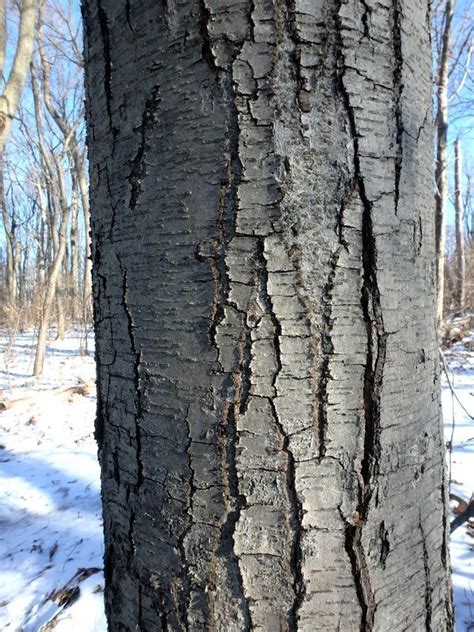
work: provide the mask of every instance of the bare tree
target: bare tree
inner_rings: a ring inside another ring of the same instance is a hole
[[[39,36],[38,45],[42,71],[42,87],[45,105],[47,110],[62,134],[66,146],[72,157],[74,171],[80,194],[84,220],[86,241],[84,273],[83,282],[83,294],[84,318],[88,318],[90,314],[91,288],[91,261],[89,256],[90,250],[90,217],[88,183],[84,150],[84,145],[80,146],[77,137],[77,129],[82,121],[83,111],[77,112],[72,120],[65,107],[62,112],[54,103],[51,91],[50,78],[51,63],[47,56],[43,38]],[[69,56],[73,63],[82,69],[83,65],[82,56]],[[60,49],[60,42],[50,37],[49,41],[53,48]],[[61,14],[64,23],[70,24],[68,17]],[[77,47],[73,47],[74,54],[79,55]],[[73,42],[77,40],[77,34]]]
[[[53,249],[51,264],[46,278],[44,298],[41,306],[38,331],[38,337],[33,371],[34,375],[40,375],[43,370],[47,333],[54,299],[58,299],[58,289],[60,282],[62,268],[68,240],[67,231],[71,209],[69,202],[64,167],[64,156],[58,156],[57,151],[47,146],[44,127],[42,93],[40,89],[40,84],[37,78],[34,64],[31,64],[31,79],[35,113],[36,132],[42,167],[41,173],[45,179],[45,185],[49,195],[49,213],[50,217],[49,227]],[[61,331],[61,322],[57,328]],[[63,309],[60,303],[59,310]]]
[[[448,164],[449,122],[454,118],[458,118],[458,128],[460,118],[467,117],[472,109],[472,100],[468,97],[472,83],[470,72],[470,64],[473,48],[472,36],[473,30],[472,21],[469,17],[469,7],[460,2],[456,3],[452,0],[436,0],[433,4],[433,24],[436,107],[435,130],[435,210],[438,292],[438,325],[443,318],[446,250],[446,234],[445,219],[448,200]]]
[[[84,145],[85,131],[83,117],[82,59],[77,41],[81,38],[80,21],[71,8],[53,0],[42,0],[37,20],[36,47],[31,65],[31,81],[25,83],[28,95],[18,107],[6,157],[8,190],[17,205],[9,204],[5,229],[11,233],[12,271],[6,275],[13,279],[11,286],[21,286],[22,304],[28,302],[24,317],[39,325],[39,338],[34,371],[38,373],[42,370],[45,343],[49,325],[55,321],[59,338],[64,335],[68,323],[88,318],[91,289],[90,262],[87,253],[89,238],[89,211],[87,165]],[[28,293],[25,289],[34,283],[36,288]]]
[[[462,189],[462,164],[461,143],[458,137],[455,143],[455,217],[456,243],[456,268],[455,291],[455,302],[457,311],[460,315],[464,315],[465,303],[465,260],[464,237],[464,226],[463,213],[464,209]]]
[[[10,303],[15,303],[17,287],[17,260],[16,253],[17,249],[15,232],[16,226],[14,218],[10,219],[6,205],[4,183],[4,150],[10,131],[12,122],[18,108],[20,98],[28,71],[34,44],[36,18],[38,6],[38,0],[22,0],[20,7],[20,22],[16,49],[12,65],[7,79],[5,66],[6,58],[7,34],[7,19],[6,0],[0,0],[0,75],[4,82],[3,90],[0,96],[0,203],[4,228],[6,237],[7,257],[7,270],[6,274],[7,298]]]
[[[448,191],[447,164],[448,129],[448,80],[451,32],[454,8],[452,0],[445,0],[442,22],[441,46],[439,54],[436,79],[437,93],[436,140],[435,175],[436,188],[435,193],[435,213],[438,291],[438,300],[437,305],[438,323],[440,323],[443,317],[444,285],[445,255],[445,245],[446,241],[445,230],[445,214]]]

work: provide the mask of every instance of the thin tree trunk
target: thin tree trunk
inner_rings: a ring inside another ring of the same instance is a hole
[[[425,2],[393,0],[372,10],[365,3],[282,2],[144,1],[86,0],[84,4],[87,78],[98,401],[96,433],[101,461],[105,538],[105,601],[110,630],[323,631],[453,630],[448,568],[446,494],[439,408],[438,356],[435,321],[436,282],[432,192],[430,27]]]
[[[4,153],[0,148],[0,204],[3,224],[6,241],[5,245],[6,251],[6,275],[5,279],[6,299],[7,303],[14,306],[16,302],[17,282],[17,274],[15,236],[14,225],[11,225],[10,217],[7,209],[5,192],[4,175]]]
[[[438,326],[441,322],[443,317],[444,301],[445,241],[446,243],[445,212],[448,193],[447,172],[448,113],[448,82],[451,29],[453,14],[453,5],[452,0],[445,0],[444,28],[442,34],[442,44],[438,62],[437,85],[436,147],[435,176],[436,189],[435,194],[435,231],[437,266],[438,290],[437,310]]]
[[[19,7],[20,13],[19,31],[14,58],[7,79],[4,66],[6,41],[6,17],[4,0],[1,0],[2,9],[0,13],[0,34],[1,38],[0,45],[0,73],[6,81],[3,91],[0,95],[0,152],[3,153],[10,131],[12,122],[17,110],[33,51],[38,0],[22,0]]]
[[[71,314],[71,318],[74,323],[78,322],[79,311],[78,306],[80,293],[79,272],[80,259],[78,219],[79,207],[76,194],[73,197],[71,219],[70,244],[70,259],[69,282],[68,292]]]
[[[59,238],[59,246],[46,282],[45,295],[40,315],[33,373],[36,376],[41,375],[43,371],[48,328],[49,324],[58,281],[66,249],[67,240],[66,235],[67,216],[64,216]],[[59,322],[58,324],[58,335],[59,333]]]
[[[64,282],[61,274],[59,274],[58,281],[56,285],[55,300],[56,305],[57,325],[57,339],[64,340],[66,335],[66,322],[64,302]]]
[[[459,315],[463,315],[465,308],[465,265],[464,242],[463,208],[462,185],[462,156],[460,139],[458,138],[455,144],[455,220],[456,242],[456,273],[455,296],[456,307],[458,311]]]

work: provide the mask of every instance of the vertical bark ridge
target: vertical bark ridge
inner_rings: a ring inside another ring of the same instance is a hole
[[[273,399],[269,398],[272,414],[282,440],[282,449],[286,457],[286,484],[289,508],[289,515],[288,522],[290,546],[291,550],[290,563],[291,572],[293,576],[293,583],[294,599],[288,614],[288,630],[293,631],[298,630],[298,611],[304,599],[306,590],[303,576],[301,539],[302,533],[302,507],[296,487],[296,470],[295,459],[290,446],[290,438],[279,418],[278,412]],[[261,285],[262,301],[266,312],[270,317],[274,332],[273,341],[273,347],[276,359],[276,369],[271,383],[278,398],[278,379],[282,370],[282,360],[280,344],[280,339],[282,335],[281,325],[276,316],[268,289],[268,274],[264,240],[260,239],[258,247],[258,256],[261,263]]]
[[[232,63],[239,54],[242,43],[235,43],[233,47],[228,43],[230,60],[225,68],[221,66],[213,51],[213,41],[209,29],[212,13],[206,0],[200,0],[200,30],[203,38],[202,55],[215,75],[221,92],[226,115],[226,180],[221,183],[221,194],[219,208],[219,232],[218,241],[211,259],[214,270],[213,275],[216,285],[214,292],[214,314],[210,329],[211,342],[215,345],[219,358],[221,353],[219,345],[219,328],[224,324],[227,308],[237,309],[229,298],[230,280],[226,257],[229,245],[236,232],[236,220],[238,205],[238,189],[242,175],[242,166],[239,155],[239,138],[238,115],[235,103],[236,96],[232,76]],[[252,620],[242,576],[239,557],[235,551],[234,535],[245,501],[239,489],[236,455],[237,433],[237,416],[245,413],[250,389],[250,352],[251,344],[249,327],[245,324],[245,314],[239,313],[242,326],[237,352],[238,360],[232,373],[226,381],[224,397],[229,403],[222,407],[218,442],[225,488],[226,512],[222,519],[220,541],[214,553],[226,556],[232,567],[231,574],[237,581],[242,612],[244,630],[252,630]],[[221,370],[226,371],[221,363]]]
[[[373,630],[376,604],[362,539],[362,531],[367,519],[377,479],[379,460],[381,456],[380,433],[380,402],[386,353],[387,335],[385,331],[380,294],[377,279],[377,246],[373,228],[372,211],[372,203],[367,196],[364,179],[360,168],[358,132],[356,118],[349,93],[344,82],[345,65],[344,46],[342,36],[343,28],[340,18],[341,3],[335,11],[335,20],[337,25],[339,69],[338,86],[345,106],[353,147],[354,186],[359,194],[363,209],[362,220],[362,251],[363,281],[361,293],[361,306],[367,334],[367,350],[363,390],[364,400],[365,422],[358,505],[355,516],[354,525],[346,526],[346,547],[351,561],[362,611],[360,630],[369,632]],[[396,169],[396,187],[398,188],[399,173]]]

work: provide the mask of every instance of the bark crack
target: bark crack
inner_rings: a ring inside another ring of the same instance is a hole
[[[239,136],[238,113],[235,101],[237,97],[232,74],[232,63],[240,52],[240,45],[224,40],[230,51],[230,70],[218,67],[212,48],[212,42],[209,30],[212,15],[204,0],[200,0],[200,31],[202,42],[201,55],[215,76],[216,85],[220,88],[226,116],[226,177],[221,183],[218,220],[218,235],[212,243],[200,245],[197,256],[201,260],[207,260],[211,268],[214,286],[213,306],[210,314],[209,336],[211,345],[216,349],[219,367],[224,370],[220,360],[220,351],[217,337],[219,329],[225,318],[226,308],[233,308],[229,297],[230,285],[229,272],[226,262],[226,255],[230,241],[235,236],[238,204],[238,187],[242,178],[242,166],[239,154]],[[238,556],[235,552],[234,538],[237,524],[245,504],[245,497],[240,493],[237,466],[237,416],[245,412],[250,391],[251,331],[244,319],[244,314],[237,310],[241,316],[243,330],[237,345],[237,365],[224,381],[223,390],[224,403],[218,428],[217,441],[224,481],[224,492],[226,511],[222,521],[220,541],[215,553],[224,554],[230,562],[231,572],[237,581],[245,630],[252,630],[252,622],[249,604],[245,592]]]
[[[140,195],[143,191],[143,185],[146,175],[146,159],[147,153],[151,146],[150,135],[157,122],[157,110],[161,101],[160,92],[160,86],[156,85],[146,100],[144,110],[142,114],[142,121],[140,126],[137,130],[140,135],[140,144],[137,152],[131,163],[131,171],[128,179],[131,187],[129,207],[132,211],[136,209]]]
[[[119,131],[113,126],[112,109],[112,74],[111,47],[109,31],[107,20],[107,16],[102,4],[102,0],[97,0],[98,14],[103,49],[104,71],[104,87],[106,98],[106,107],[109,121],[109,125],[114,141]]]
[[[431,580],[430,567],[426,538],[420,515],[419,522],[419,528],[421,535],[421,541],[423,553],[423,562],[425,578],[425,590],[424,594],[425,608],[425,626],[426,632],[431,632],[432,628],[432,598],[433,588]]]
[[[385,521],[381,521],[379,529],[379,535],[381,543],[380,564],[384,570],[386,566],[386,561],[388,556],[390,552],[390,543],[388,535],[389,533],[385,526]]]
[[[360,0],[363,7],[363,13],[361,18],[363,26],[364,37],[370,40],[370,24],[372,9],[368,4],[366,0]]]
[[[311,111],[310,94],[308,83],[303,71],[304,67],[301,60],[302,39],[298,30],[296,17],[298,13],[295,0],[288,0],[286,12],[287,26],[288,35],[293,45],[293,50],[291,54],[291,59],[294,71],[295,79],[295,101],[301,118],[301,114],[308,113]],[[305,126],[301,120],[302,136],[305,141],[303,130]]]
[[[373,203],[369,200],[366,192],[364,178],[361,170],[359,152],[359,137],[355,111],[351,104],[350,91],[345,82],[345,61],[343,33],[344,29],[340,15],[342,2],[338,2],[335,14],[337,65],[337,87],[344,104],[353,146],[353,158],[354,190],[357,190],[362,206],[362,276],[361,307],[367,333],[367,347],[363,391],[365,424],[357,509],[354,515],[354,524],[348,523],[346,518],[346,550],[350,559],[357,592],[362,612],[360,630],[366,632],[373,631],[376,603],[362,540],[362,531],[367,519],[376,483],[381,452],[380,435],[380,407],[386,350],[386,340],[388,335],[385,331],[381,301],[377,278],[377,245],[373,226],[372,211]]]
[[[189,416],[190,405],[188,405],[185,415],[184,421],[187,429],[187,442],[185,447],[188,463],[189,476],[188,477],[189,501],[188,499],[187,513],[189,517],[189,522],[178,539],[177,546],[181,558],[182,566],[182,588],[183,594],[179,601],[180,617],[186,631],[189,632],[189,625],[187,615],[190,609],[191,591],[190,566],[186,555],[185,540],[193,525],[193,498],[195,490],[194,481],[194,470],[192,464],[192,457],[191,450],[192,440]]]
[[[393,8],[393,45],[395,61],[393,76],[393,82],[395,97],[395,115],[396,135],[397,151],[395,161],[395,215],[397,215],[400,198],[400,185],[403,160],[403,135],[404,131],[402,113],[402,97],[403,89],[402,74],[403,62],[401,32],[401,13],[399,4],[399,0],[394,0]]]
[[[228,555],[233,566],[234,574],[237,580],[241,594],[242,613],[244,621],[244,631],[252,630],[252,622],[249,605],[244,591],[242,574],[240,569],[239,558],[234,549],[234,538],[236,527],[241,515],[242,510],[246,507],[245,497],[240,493],[238,480],[236,451],[237,435],[236,412],[236,404],[229,404],[223,415],[223,420],[219,427],[221,448],[226,466],[224,470],[225,476],[225,492],[227,507],[227,511],[224,522],[221,527],[221,538],[217,552]]]
[[[142,444],[142,435],[140,422],[143,410],[141,378],[140,374],[142,355],[136,343],[133,318],[128,303],[129,284],[127,271],[123,266],[118,253],[117,258],[122,276],[122,290],[121,303],[126,316],[128,339],[129,337],[130,350],[133,357],[134,406],[135,410],[134,415],[135,439],[135,453],[137,465],[137,478],[133,489],[134,495],[134,503],[130,499],[130,487],[127,487],[126,497],[130,508],[129,529],[128,535],[130,544],[130,554],[128,567],[136,573],[137,571],[134,562],[134,558],[136,550],[135,537],[135,533],[137,514],[137,501],[144,478],[143,473]],[[137,577],[139,587],[141,585]]]
[[[338,235],[339,244],[333,253],[329,261],[329,274],[321,295],[322,306],[320,332],[321,346],[321,359],[319,365],[319,377],[317,390],[318,412],[319,458],[324,458],[326,453],[326,439],[328,423],[327,416],[328,394],[328,383],[332,379],[329,367],[330,359],[334,352],[334,348],[332,340],[333,321],[332,317],[333,293],[335,285],[336,272],[341,252],[343,248],[348,252],[348,243],[344,236],[344,210],[350,203],[354,194],[353,186],[341,202],[336,230]]]
[[[274,331],[273,344],[276,358],[277,368],[273,376],[272,385],[277,397],[268,399],[276,425],[282,440],[282,449],[287,458],[286,477],[286,483],[289,507],[289,527],[292,534],[290,565],[293,576],[293,582],[294,600],[288,614],[288,622],[289,630],[294,631],[298,629],[298,612],[304,600],[306,590],[302,568],[303,564],[301,543],[303,530],[302,523],[303,510],[301,501],[299,500],[296,488],[296,470],[295,459],[290,447],[290,436],[285,430],[279,417],[275,401],[278,396],[278,378],[282,370],[282,365],[280,341],[282,335],[281,326],[276,315],[268,289],[268,273],[264,239],[260,239],[258,243],[258,259],[260,263],[261,280],[260,285],[260,296],[266,313],[270,316]]]

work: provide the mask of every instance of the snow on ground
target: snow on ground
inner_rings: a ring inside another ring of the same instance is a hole
[[[53,629],[58,632],[104,632],[106,628],[103,609],[102,536],[99,472],[93,435],[95,408],[94,377],[95,371],[93,355],[81,356],[79,350],[84,342],[76,331],[64,341],[55,341],[48,344],[44,377],[32,378],[34,342],[32,333],[19,335],[11,347],[4,336],[0,341],[0,388],[4,388],[0,401],[24,399],[0,414],[0,629],[10,632],[38,632]],[[80,384],[79,390],[70,388]]]
[[[448,471],[451,470],[451,492],[468,502],[474,492],[474,421],[472,417],[474,413],[474,331],[470,335],[443,353],[446,359],[447,371],[443,371],[442,396],[445,436],[446,442],[453,447],[451,454],[448,454]],[[456,611],[456,632],[474,632],[474,531],[468,530],[465,523],[452,534],[450,548],[454,596]],[[453,394],[450,383],[454,390]]]
[[[44,377],[31,378],[34,355],[34,338],[32,333],[20,334],[11,345],[5,335],[0,338],[0,402],[20,400],[0,414],[0,629],[9,632],[81,632],[105,632],[106,626],[103,609],[102,530],[100,507],[99,471],[93,434],[95,408],[94,379],[95,369],[92,355],[80,355],[85,341],[78,332],[72,332],[65,341],[49,341]],[[452,484],[451,491],[468,502],[474,490],[474,422],[463,408],[474,414],[474,334],[445,353],[449,377],[457,396],[453,396],[445,375],[443,379],[443,404],[446,440],[453,446],[450,461]],[[456,613],[456,632],[474,632],[474,541],[463,524],[453,535],[451,542],[451,556]]]

